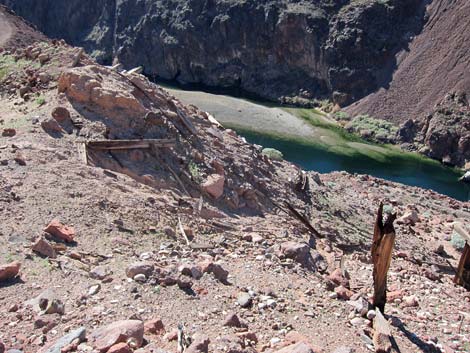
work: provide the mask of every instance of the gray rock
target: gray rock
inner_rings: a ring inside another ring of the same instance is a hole
[[[252,299],[251,297],[248,293],[244,292],[240,292],[237,296],[237,301],[240,306],[244,308],[250,307],[252,303]]]
[[[47,349],[44,353],[61,353],[61,349],[66,346],[73,342],[74,340],[78,338],[81,342],[85,340],[86,336],[86,329],[83,327],[81,327],[77,329],[64,336],[55,342],[51,347]]]

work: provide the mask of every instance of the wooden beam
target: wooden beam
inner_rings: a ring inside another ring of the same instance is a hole
[[[145,140],[103,140],[87,141],[85,145],[89,148],[97,150],[114,150],[137,149],[147,149],[152,146],[157,147],[171,147],[176,144],[176,140],[172,139],[147,139]]]
[[[390,265],[396,235],[393,223],[396,218],[396,214],[389,215],[384,224],[383,219],[383,203],[380,203],[374,227],[373,241],[371,251],[373,266],[374,295],[373,300],[373,305],[383,313],[386,302],[387,280],[387,275]]]
[[[387,353],[391,352],[392,348],[391,338],[392,336],[390,327],[387,321],[382,314],[380,310],[376,309],[376,315],[374,319],[373,326],[374,329],[373,340],[375,351],[377,353]]]

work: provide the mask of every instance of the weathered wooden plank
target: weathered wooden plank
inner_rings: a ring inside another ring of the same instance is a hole
[[[390,327],[387,321],[382,314],[380,310],[376,309],[376,315],[374,319],[373,326],[374,329],[373,340],[375,351],[377,353],[387,353],[391,352],[392,348],[391,337],[392,336]]]
[[[98,150],[111,150],[134,149],[147,149],[151,146],[160,147],[171,147],[176,144],[176,140],[172,139],[147,139],[145,140],[103,140],[87,141],[86,144],[87,147]]]
[[[373,243],[372,244],[371,251],[373,266],[374,295],[373,300],[373,305],[383,313],[386,302],[387,278],[388,268],[389,270],[395,239],[395,231],[393,223],[396,218],[396,214],[390,215],[383,223],[383,204],[380,203],[374,227]]]

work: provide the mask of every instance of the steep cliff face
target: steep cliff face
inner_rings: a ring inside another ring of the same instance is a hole
[[[127,67],[143,64],[146,74],[187,84],[194,84],[235,89],[272,100],[300,102],[324,95],[331,95],[340,104],[349,103],[365,95],[390,79],[387,75],[395,64],[394,54],[406,44],[412,33],[418,32],[422,24],[422,0],[326,0],[322,1],[290,0],[95,0],[71,0],[64,2],[48,0],[0,0],[33,23],[49,36],[63,38],[75,45],[83,46],[102,62],[108,63],[116,58]]]
[[[431,157],[453,165],[470,167],[470,106],[468,100],[470,96],[470,75],[468,71],[470,64],[470,2],[466,0],[434,0],[427,8],[426,15],[428,19],[421,32],[409,44],[409,48],[398,53],[397,58],[398,65],[389,84],[381,88],[346,108],[347,112],[351,115],[365,114],[390,121],[397,125],[402,124],[399,139],[410,148],[417,150]]]

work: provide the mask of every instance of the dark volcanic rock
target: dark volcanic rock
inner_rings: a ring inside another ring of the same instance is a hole
[[[372,91],[385,80],[384,72],[395,65],[394,53],[406,44],[411,34],[421,29],[423,15],[420,0],[393,0],[385,1],[371,0],[351,3],[345,0],[333,0],[317,2],[302,0],[214,0],[210,1],[190,0],[122,0],[74,0],[59,2],[44,0],[0,0],[37,26],[49,36],[63,38],[75,45],[83,46],[101,62],[110,63],[116,58],[127,68],[143,65],[146,75],[177,81],[182,84],[194,84],[245,92],[272,100],[301,103],[322,95],[330,95],[342,106]]]

